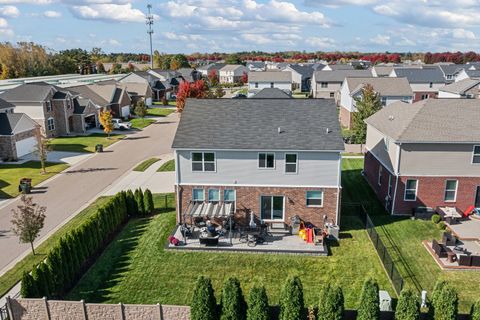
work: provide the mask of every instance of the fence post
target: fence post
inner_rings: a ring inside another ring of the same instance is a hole
[[[157,303],[157,304],[159,308],[159,320],[163,320],[163,309],[161,304]]]
[[[121,313],[120,315],[122,320],[125,320],[125,316],[123,303],[121,302],[119,303],[120,309],[120,313]]]
[[[88,320],[88,317],[86,305],[84,300],[83,299],[79,301],[82,303],[83,314],[84,316],[84,320]]]
[[[167,210],[168,196],[166,193],[164,197],[165,206],[165,210]]]
[[[47,299],[46,297],[43,297],[44,302],[47,316],[47,319],[49,320],[51,319],[50,312]]]
[[[8,318],[12,320],[16,320],[14,318],[13,311],[11,305],[11,300],[10,296],[7,296],[6,299],[6,306],[7,310]]]

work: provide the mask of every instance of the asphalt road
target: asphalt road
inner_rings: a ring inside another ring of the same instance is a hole
[[[143,130],[130,135],[125,139],[111,146],[103,153],[97,154],[63,172],[36,189],[32,195],[36,203],[47,207],[47,216],[44,227],[36,243],[38,243],[48,236],[52,231],[62,225],[92,201],[108,187],[118,180],[138,163],[150,157],[172,152],[171,146],[178,122],[179,116],[175,113],[149,126]],[[17,199],[0,209],[0,274],[2,274],[12,266],[19,259],[26,255],[30,250],[29,244],[20,244],[18,239],[11,231],[11,224],[12,210],[21,202]]]

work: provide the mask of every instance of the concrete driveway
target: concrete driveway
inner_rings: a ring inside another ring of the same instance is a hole
[[[172,114],[140,131],[130,135],[123,140],[107,148],[104,153],[96,154],[73,166],[64,172],[45,182],[40,189],[34,190],[33,197],[35,202],[47,207],[47,217],[40,238],[36,240],[36,245],[65,223],[94,200],[140,162],[151,157],[172,152],[171,145],[177,126],[179,118],[178,114]],[[0,259],[0,275],[10,268],[17,260],[25,256],[30,250],[28,244],[20,244],[17,237],[11,231],[11,210],[19,204],[18,199],[0,208],[0,250],[2,259]]]

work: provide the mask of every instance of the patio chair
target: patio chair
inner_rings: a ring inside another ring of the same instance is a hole
[[[480,267],[480,256],[474,255],[475,256],[471,256],[471,266],[478,267]]]
[[[472,260],[472,256],[464,254],[460,254],[458,260],[458,264],[461,266],[471,266]]]
[[[442,244],[439,244],[435,239],[433,240],[432,241],[432,248],[437,256],[440,258],[447,258],[447,250],[448,248]]]
[[[446,246],[455,246],[457,241],[457,238],[450,233],[448,232],[444,232],[442,238],[442,244]]]
[[[209,237],[200,237],[199,239],[201,244],[203,244],[207,246],[217,246],[219,241],[219,235],[215,235],[217,236]]]

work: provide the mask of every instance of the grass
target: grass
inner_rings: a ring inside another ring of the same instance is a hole
[[[161,167],[156,171],[159,172],[164,172],[171,171],[175,171],[175,162],[172,158],[172,160],[170,160],[161,165]]]
[[[105,133],[96,133],[86,136],[65,137],[55,138],[50,141],[51,148],[55,151],[80,152],[92,153],[95,152],[95,145],[102,144],[105,148],[120,140],[124,138],[124,135],[111,134],[109,139]]]
[[[478,299],[478,286],[480,282],[480,273],[465,271],[442,271],[424,247],[421,241],[434,239],[440,239],[441,232],[431,221],[413,220],[408,218],[394,217],[387,214],[369,186],[360,174],[360,171],[363,167],[363,159],[343,159],[344,170],[342,176],[344,187],[342,195],[343,200],[353,202],[368,201],[366,202],[377,230],[389,251],[405,281],[407,286],[412,287],[418,290],[424,289],[431,293],[435,282],[440,279],[448,280],[458,291],[460,300],[460,311],[465,313],[469,311],[471,304]]]
[[[157,158],[151,158],[142,162],[136,166],[133,170],[134,171],[144,172],[147,169],[153,164],[159,161],[161,159]]]
[[[144,128],[155,122],[155,120],[146,118],[143,119],[139,118],[135,118],[130,120],[128,121],[130,121],[132,125],[132,129],[137,129],[139,130]]]
[[[18,189],[19,180],[24,177],[32,179],[32,185],[34,186],[60,172],[68,168],[68,164],[48,163],[46,165],[47,174],[41,174],[41,164],[37,161],[29,161],[22,164],[0,164],[0,198],[13,198],[19,194]]]
[[[33,266],[44,260],[47,254],[60,238],[85,221],[96,212],[96,209],[107,201],[108,197],[99,198],[89,206],[78,214],[53,234],[39,246],[36,249],[36,254],[35,256],[30,253],[15,265],[15,266],[0,277],[0,296],[2,296],[8,292],[21,278],[24,271],[30,271]]]
[[[147,116],[161,117],[165,117],[175,112],[175,110],[163,108],[159,107],[160,108],[151,108],[147,109]]]

